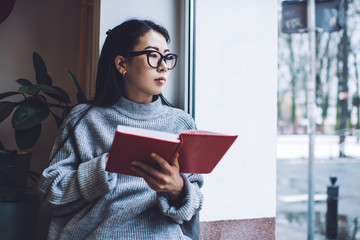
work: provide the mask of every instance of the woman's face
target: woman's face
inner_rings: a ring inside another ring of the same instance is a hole
[[[146,53],[141,55],[126,58],[122,70],[125,70],[124,80],[125,92],[125,97],[133,101],[140,103],[148,103],[152,102],[153,96],[161,93],[169,74],[169,70],[163,60],[160,66],[156,68],[149,66]],[[156,50],[165,55],[170,52],[166,40],[161,33],[151,30],[141,37],[139,43],[132,51]]]

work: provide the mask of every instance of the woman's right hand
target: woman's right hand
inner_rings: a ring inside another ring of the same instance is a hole
[[[168,193],[172,201],[176,201],[179,196],[180,196],[184,186],[184,180],[180,174],[180,169],[178,161],[178,153],[175,157],[171,164],[168,162],[158,154],[152,153],[151,156],[158,164],[160,167],[160,169],[156,169],[149,165],[145,163],[138,161],[132,162],[132,169],[143,178],[152,189],[157,192],[164,192]]]

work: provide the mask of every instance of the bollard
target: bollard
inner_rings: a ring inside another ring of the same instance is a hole
[[[331,240],[337,239],[337,232],[338,206],[338,202],[339,186],[336,186],[335,184],[338,178],[334,176],[330,176],[331,185],[327,187],[327,203],[326,224],[326,239]]]

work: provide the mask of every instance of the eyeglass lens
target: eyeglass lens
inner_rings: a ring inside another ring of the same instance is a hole
[[[163,57],[162,57],[160,53],[156,52],[150,52],[146,55],[148,56],[148,61],[150,65],[150,66],[156,68],[160,66],[161,64],[162,59],[164,60],[169,70],[175,67],[176,61],[177,60],[175,55],[171,54],[168,54]]]

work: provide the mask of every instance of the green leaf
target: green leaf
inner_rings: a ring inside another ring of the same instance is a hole
[[[47,73],[47,68],[45,63],[41,56],[38,53],[34,52],[33,53],[33,63],[34,69],[36,73]]]
[[[52,85],[52,80],[50,76],[49,76],[47,72],[47,68],[45,63],[41,56],[38,53],[34,52],[33,53],[33,61],[34,69],[36,73],[36,79],[38,84],[42,84],[50,86]]]
[[[55,94],[59,93],[56,91],[58,90],[56,90],[52,87],[47,85],[41,84],[38,84],[34,85],[30,88],[37,91],[41,91]]]
[[[7,92],[0,94],[0,100],[8,97],[13,95],[22,94],[18,92],[10,91],[12,92]]]
[[[52,78],[47,74],[43,74],[39,73],[41,74],[36,74],[36,78],[38,83],[50,86],[52,85]]]
[[[21,86],[18,91],[18,92],[23,93],[24,93],[31,95],[37,95],[38,91],[37,90],[32,87],[34,86]]]
[[[32,86],[33,85],[29,80],[25,79],[20,79],[16,80],[16,82],[23,86]]]
[[[33,183],[37,183],[38,181],[38,179],[31,175],[28,175],[28,177]]]
[[[75,85],[79,92],[82,92],[81,88],[77,79],[74,74],[71,74],[73,73],[69,70],[67,69],[65,70],[73,81]]]
[[[57,100],[64,102],[70,103],[70,98],[68,94],[62,89],[58,87],[53,86],[49,86],[42,84],[38,84],[33,86],[33,89],[40,91],[41,91],[52,97],[55,96],[57,96]]]
[[[72,107],[67,107],[69,108],[65,108],[63,111],[61,119],[62,122],[65,120],[70,111],[71,111]]]
[[[41,175],[36,172],[35,172],[31,170],[29,171],[28,172],[28,177],[35,183],[37,183],[41,177]]]
[[[0,122],[1,122],[5,119],[10,115],[14,108],[14,103],[5,101],[4,102],[0,102]]]
[[[34,101],[30,101],[32,102],[27,102],[19,106],[15,111],[12,118],[12,124],[15,129],[22,130],[26,129],[31,128],[37,125],[42,121],[48,117],[50,111],[47,105],[43,103]]]
[[[71,103],[70,98],[66,91],[61,88],[54,86],[51,87],[57,92],[50,93],[52,92],[46,92],[44,91],[46,95],[47,95],[61,102],[69,104]]]
[[[15,129],[15,136],[16,144],[20,150],[25,150],[31,148],[36,143],[40,136],[41,130],[41,124],[38,124],[31,128],[23,130]]]
[[[55,120],[58,128],[59,129],[62,123],[62,119],[58,116],[52,112],[51,113]]]
[[[58,90],[60,92],[61,92],[63,97],[65,101],[64,102],[69,104],[71,103],[70,98],[70,97],[67,92],[63,89],[59,87],[54,86],[54,88]]]
[[[38,179],[42,178],[41,177],[41,175],[34,171],[30,170],[29,172],[29,176],[30,175]]]
[[[71,72],[70,70],[66,69],[67,74],[68,73],[70,77],[73,81],[78,91],[77,98],[77,99],[79,103],[82,103],[87,101],[85,94],[83,92],[77,79]]]

